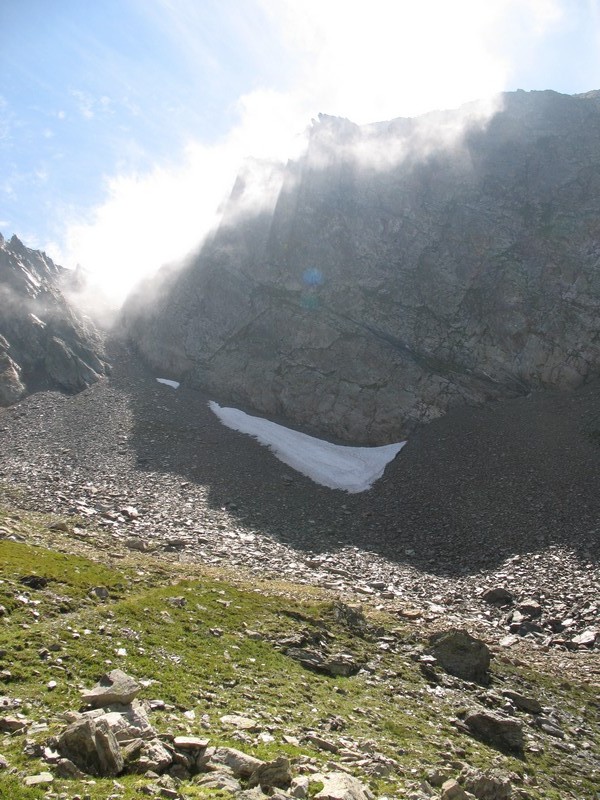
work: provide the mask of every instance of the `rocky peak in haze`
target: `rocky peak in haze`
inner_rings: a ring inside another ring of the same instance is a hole
[[[80,391],[96,381],[107,371],[107,364],[103,360],[100,338],[92,323],[77,312],[65,295],[75,277],[71,272],[57,265],[44,253],[27,248],[15,235],[8,242],[0,233],[0,406],[14,403],[27,394],[42,389],[56,389],[72,393]]]
[[[169,277],[149,302],[142,293],[130,300],[125,313],[130,335],[145,358],[158,369],[211,391],[215,396],[347,441],[373,444],[396,440],[415,424],[443,415],[451,406],[525,394],[535,389],[572,389],[600,372],[600,104],[597,91],[575,97],[547,91],[503,94],[498,110],[485,118],[480,105],[366,126],[322,115],[314,124],[305,156],[287,165],[276,200],[253,209],[242,201],[252,188],[242,181],[225,212],[221,226],[192,261]]]

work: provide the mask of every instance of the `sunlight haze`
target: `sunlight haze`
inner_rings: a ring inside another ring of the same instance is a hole
[[[16,233],[27,245],[44,249],[60,264],[85,267],[100,289],[118,303],[139,279],[194,250],[218,218],[217,209],[229,193],[244,158],[285,161],[301,154],[310,122],[319,112],[345,117],[360,124],[460,106],[472,100],[494,98],[501,90],[548,89],[575,94],[597,88],[600,60],[599,3],[595,0],[454,0],[339,2],[335,0],[250,0],[200,3],[188,0],[103,0],[93,6],[65,0],[6,0],[0,10],[5,42],[0,57],[0,230],[6,237]]]

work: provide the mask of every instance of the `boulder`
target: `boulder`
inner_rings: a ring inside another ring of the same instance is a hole
[[[356,778],[344,772],[330,772],[325,774],[317,773],[310,777],[310,782],[321,782],[324,786],[319,792],[314,795],[315,800],[373,800],[374,796],[370,790],[360,781]]]
[[[228,772],[219,772],[218,771],[195,778],[194,783],[206,789],[225,790],[233,794],[237,793],[241,791],[241,785],[239,781]]]
[[[218,765],[223,765],[229,768],[236,778],[249,778],[259,767],[263,766],[265,762],[236,749],[228,747],[218,747],[212,755],[209,764],[209,768],[218,768]]]
[[[125,705],[131,703],[141,689],[140,685],[131,677],[120,669],[116,669],[102,676],[99,682],[90,690],[84,690],[82,693],[82,699],[84,703],[95,708],[103,708],[115,704],[120,704]]]
[[[79,769],[88,774],[104,777],[118,775],[124,769],[124,760],[119,747],[119,743],[106,720],[89,718],[82,718],[71,725],[59,736],[57,748],[60,754],[74,763]]]
[[[489,683],[490,651],[486,644],[482,641],[473,637],[466,631],[457,629],[451,629],[433,635],[429,641],[429,651],[445,671],[459,678],[484,684]]]
[[[290,647],[285,650],[285,654],[298,662],[304,667],[311,670],[335,676],[350,676],[358,673],[362,665],[356,660],[352,654],[345,653],[341,653],[330,655],[326,655],[316,650],[306,648],[294,647]]]
[[[135,757],[127,763],[128,770],[136,773],[143,774],[151,771],[158,774],[163,772],[170,767],[173,762],[173,755],[164,745],[159,739],[153,739],[152,740],[143,742]]]
[[[441,800],[469,800],[473,796],[468,794],[462,786],[454,779],[448,779],[443,784],[441,788]]]
[[[464,768],[459,777],[461,783],[467,791],[471,793],[478,800],[510,800],[513,796],[513,790],[509,777],[495,770],[490,770],[482,771],[476,768],[468,766]]]
[[[464,723],[472,734],[486,743],[503,750],[521,754],[524,748],[524,737],[522,724],[515,719],[486,711],[477,711],[466,716]]]
[[[534,714],[540,714],[542,711],[542,706],[538,700],[534,698],[520,694],[511,690],[503,690],[502,695],[511,701],[515,706],[519,710]]]
[[[263,764],[256,769],[249,778],[249,787],[259,786],[264,790],[274,787],[281,788],[285,788],[290,785],[292,778],[290,762],[287,757],[281,756],[274,760]]]

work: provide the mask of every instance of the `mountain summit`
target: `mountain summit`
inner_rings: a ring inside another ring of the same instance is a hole
[[[226,399],[349,442],[376,444],[395,441],[415,424],[441,416],[452,406],[526,394],[537,388],[570,389],[597,375],[600,367],[600,103],[597,92],[577,96],[522,91],[502,95],[500,109],[482,124],[474,106],[362,127],[324,115],[314,122],[306,155],[284,168],[280,189],[261,204],[260,187],[247,176],[240,176],[219,228],[192,262],[168,278],[150,302],[141,291],[126,307],[127,326],[139,350],[152,365]]]

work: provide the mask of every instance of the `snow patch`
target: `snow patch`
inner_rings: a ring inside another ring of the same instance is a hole
[[[369,489],[376,480],[381,477],[387,464],[394,458],[407,442],[403,442],[376,447],[357,447],[338,445],[293,430],[261,418],[251,416],[237,409],[222,407],[215,402],[209,402],[210,408],[227,427],[252,436],[271,450],[278,459],[315,482],[332,489],[341,489],[351,493],[358,493]]]
[[[173,380],[161,378],[156,378],[157,382],[164,384],[171,387],[171,388],[175,389],[179,388],[180,384],[179,382]]]

